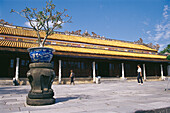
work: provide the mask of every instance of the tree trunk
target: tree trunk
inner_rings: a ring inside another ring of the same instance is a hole
[[[42,42],[41,44],[41,39],[40,35],[39,30],[37,30],[38,42],[39,46],[42,47],[43,47]]]

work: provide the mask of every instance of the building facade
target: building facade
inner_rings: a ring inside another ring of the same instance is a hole
[[[74,70],[76,77],[83,78],[91,78],[94,82],[96,76],[107,77],[123,77],[121,78],[130,77],[137,77],[137,65],[140,64],[143,71],[144,79],[151,76],[163,77],[168,75],[167,68],[169,61],[166,60],[166,56],[159,55],[157,50],[141,44],[135,44],[131,42],[127,42],[118,40],[114,40],[102,38],[89,37],[89,36],[86,37],[78,35],[58,32],[50,36],[47,40],[45,46],[55,49],[54,56],[52,62],[56,74],[56,78],[61,82],[62,78],[68,78],[70,70]],[[30,61],[29,54],[27,51],[27,48],[34,47],[38,47],[37,40],[37,36],[36,32],[29,28],[7,25],[0,25],[0,65],[1,69],[0,73],[0,77],[11,78],[15,77],[22,78],[26,78],[26,74],[29,69],[29,65]],[[40,35],[43,37],[45,36],[45,32],[43,30]]]

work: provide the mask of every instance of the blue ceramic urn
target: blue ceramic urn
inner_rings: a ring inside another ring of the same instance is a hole
[[[32,62],[36,63],[40,62],[44,62],[49,63],[51,60],[53,56],[53,52],[56,51],[52,48],[44,47],[35,47],[33,48],[29,48],[27,49],[28,51]]]

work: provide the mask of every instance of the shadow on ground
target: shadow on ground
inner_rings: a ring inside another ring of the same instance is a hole
[[[55,103],[64,102],[75,99],[78,99],[78,97],[65,97],[61,98],[57,98],[55,99]]]
[[[64,102],[71,100],[78,99],[80,100],[85,99],[89,99],[89,95],[77,95],[68,97],[57,98],[55,99],[55,103]]]
[[[139,110],[134,113],[170,113],[170,107],[166,107],[168,108],[163,108],[150,110]]]
[[[13,86],[9,87],[0,87],[0,94],[26,94],[30,91],[27,89],[22,89],[18,86]]]

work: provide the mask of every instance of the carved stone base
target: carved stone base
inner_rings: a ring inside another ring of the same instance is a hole
[[[28,94],[28,98],[35,99],[41,99],[48,98],[46,99],[51,98],[53,98],[54,94],[53,90],[49,90],[51,91],[39,93],[29,92]]]
[[[29,65],[30,69],[27,73],[27,76],[29,80],[30,86],[31,84],[31,89],[29,93],[28,94],[26,102],[29,105],[37,106],[40,105],[46,105],[53,104],[55,103],[55,99],[53,98],[54,94],[53,89],[52,91],[51,86],[53,82],[55,75],[54,70],[52,68],[52,64],[50,63],[32,63]]]
[[[26,102],[28,105],[37,106],[46,105],[50,105],[55,103],[55,99],[54,98],[42,99],[31,99],[28,97],[26,98]]]

